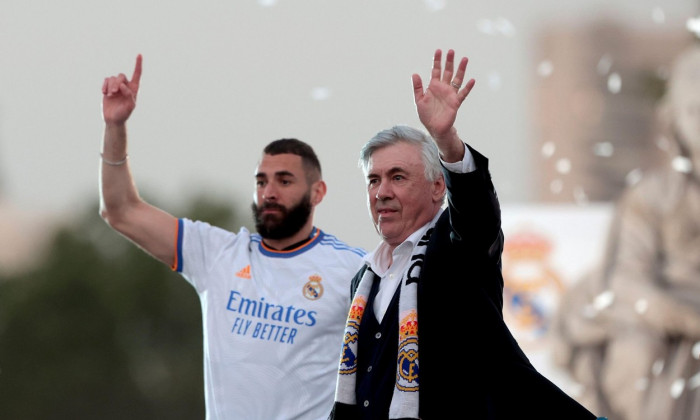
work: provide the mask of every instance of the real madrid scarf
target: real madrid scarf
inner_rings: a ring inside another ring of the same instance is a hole
[[[399,295],[399,331],[396,382],[390,406],[389,418],[419,418],[419,380],[417,296],[417,284],[423,264],[428,240],[434,229],[432,225],[417,243],[412,253],[408,268],[401,281]],[[359,328],[371,288],[374,273],[368,268],[361,279],[352,302],[346,325],[335,398],[337,402],[352,405],[356,404],[355,386],[356,381]]]

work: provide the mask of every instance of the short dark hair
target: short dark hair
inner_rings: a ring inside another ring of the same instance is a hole
[[[285,154],[293,154],[301,157],[303,166],[307,173],[307,178],[310,183],[321,179],[322,175],[321,164],[315,152],[311,146],[304,142],[295,138],[283,138],[271,142],[264,148],[263,152],[270,155]]]

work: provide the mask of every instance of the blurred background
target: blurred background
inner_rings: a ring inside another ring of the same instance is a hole
[[[329,192],[317,212],[316,225],[351,244],[371,250],[378,242],[365,205],[364,181],[356,163],[360,146],[377,131],[399,123],[417,125],[410,80],[412,72],[428,80],[434,49],[452,49],[470,59],[467,73],[477,81],[458,118],[457,128],[466,141],[490,158],[491,171],[501,202],[509,253],[505,257],[506,280],[518,281],[517,263],[543,271],[552,282],[540,287],[543,315],[536,321],[506,306],[505,315],[534,364],[575,397],[580,385],[552,362],[547,323],[561,295],[600,259],[615,201],[661,154],[653,113],[665,89],[669,63],[682,49],[696,41],[700,26],[699,0],[512,1],[398,0],[339,2],[316,0],[174,0],[170,2],[81,0],[54,2],[6,0],[0,1],[0,400],[0,419],[127,418],[203,419],[201,320],[197,296],[188,284],[112,231],[98,217],[98,173],[102,134],[101,85],[105,77],[123,72],[130,78],[137,54],[144,54],[140,100],[129,124],[131,167],[143,198],[177,216],[200,219],[233,230],[250,225],[254,167],[265,144],[280,137],[297,137],[310,143],[320,156]]]

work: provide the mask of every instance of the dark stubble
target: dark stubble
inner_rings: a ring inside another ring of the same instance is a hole
[[[265,239],[284,239],[292,236],[298,232],[306,223],[310,216],[312,208],[309,191],[302,198],[300,202],[291,208],[287,208],[277,203],[264,203],[260,208],[253,202],[252,209],[257,232]],[[267,215],[263,216],[262,212],[267,209],[278,209],[281,213],[278,215]]]

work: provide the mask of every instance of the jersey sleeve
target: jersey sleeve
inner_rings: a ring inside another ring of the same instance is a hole
[[[176,249],[177,260],[175,270],[179,273],[198,290],[206,288],[207,274],[218,259],[238,241],[248,237],[246,228],[242,228],[237,234],[212,225],[206,222],[182,218],[177,221],[179,222]]]

